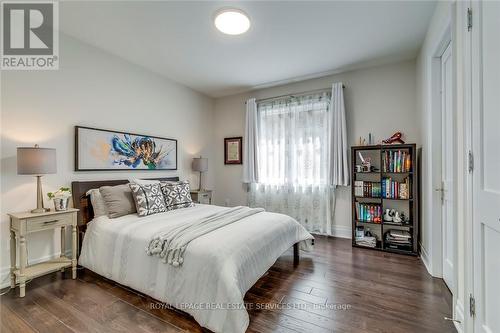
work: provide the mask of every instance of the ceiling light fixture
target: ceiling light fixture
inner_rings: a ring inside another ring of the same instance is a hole
[[[245,33],[250,27],[250,20],[247,14],[242,11],[238,9],[227,9],[227,8],[218,11],[215,16],[214,23],[218,30],[225,34],[233,35],[237,35]]]

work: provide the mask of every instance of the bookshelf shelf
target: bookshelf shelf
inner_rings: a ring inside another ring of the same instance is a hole
[[[369,221],[356,220],[357,223],[367,224],[378,225],[382,225],[382,223],[378,223]]]
[[[402,201],[413,201],[413,199],[411,198],[407,199],[395,198],[387,198],[383,197],[380,199],[387,200]]]
[[[408,224],[394,223],[384,221],[383,223],[382,221],[382,225],[390,227],[404,227],[411,228],[413,227],[412,223]]]
[[[352,246],[408,255],[418,255],[419,222],[418,215],[418,178],[417,149],[415,144],[396,144],[394,145],[383,145],[355,146],[351,147],[352,205]],[[387,209],[393,209],[404,214],[412,222],[408,224],[385,222],[378,223],[364,220],[370,217],[383,215]],[[368,227],[372,233],[377,237],[376,247],[365,246],[355,242],[356,227],[362,228],[366,231]],[[377,171],[363,172],[355,172],[356,166],[361,164],[360,153],[365,157],[370,157],[372,167]],[[409,245],[398,244],[394,237],[398,233],[408,233],[403,237],[409,237]],[[398,230],[393,232],[386,238],[386,234],[392,230]],[[359,219],[358,213],[365,217]],[[381,196],[369,196],[373,194]]]
[[[397,175],[399,174],[403,175],[407,174],[411,174],[413,173],[412,171],[404,172],[388,172],[386,171],[381,173],[384,175],[387,174],[393,174]]]

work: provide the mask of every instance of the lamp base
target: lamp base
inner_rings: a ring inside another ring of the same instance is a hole
[[[37,208],[30,211],[32,213],[43,213],[48,212],[51,210],[48,208]]]
[[[48,208],[44,208],[43,197],[42,185],[41,180],[41,176],[37,174],[37,208],[32,210],[31,209],[31,213],[44,213],[50,211],[50,209]]]

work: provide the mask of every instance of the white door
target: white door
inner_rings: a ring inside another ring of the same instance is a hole
[[[474,269],[473,273],[475,306],[474,332],[485,332],[491,333],[500,332],[500,38],[500,2],[494,1],[472,2],[473,23],[472,32],[472,143],[474,159],[473,184],[473,257]]]
[[[454,136],[453,129],[454,128],[452,103],[453,101],[452,91],[453,87],[452,82],[452,73],[453,69],[451,52],[452,48],[450,43],[441,57],[441,79],[442,119],[442,184],[441,193],[442,211],[442,234],[443,241],[442,245],[443,261],[443,278],[449,289],[454,291],[454,238],[455,226],[453,203],[453,178],[454,156],[453,140]]]

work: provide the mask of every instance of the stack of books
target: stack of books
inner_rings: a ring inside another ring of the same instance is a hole
[[[377,198],[381,196],[381,186],[379,182],[357,181],[355,181],[355,196],[358,197],[377,197]]]
[[[400,150],[396,151],[392,150],[385,150],[382,157],[383,164],[382,168],[383,172],[391,172],[395,173],[400,172],[411,172],[411,156],[409,152]]]
[[[410,199],[411,187],[411,181],[409,177],[407,177],[401,182],[395,181],[390,177],[384,177],[382,181],[381,191],[384,198],[400,199]]]
[[[392,229],[385,233],[385,239],[386,243],[390,248],[403,249],[408,249],[408,247],[411,247],[412,243],[411,235],[410,235],[409,231]]]
[[[364,236],[363,238],[356,238],[355,241],[357,245],[361,246],[372,247],[376,247],[376,244],[377,242],[375,237]]]

